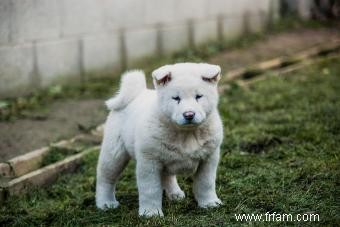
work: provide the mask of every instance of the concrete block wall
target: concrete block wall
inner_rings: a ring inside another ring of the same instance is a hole
[[[157,56],[161,54],[169,54],[187,47],[198,47],[202,44],[220,39],[235,39],[245,31],[258,32],[279,12],[279,0],[240,0],[236,1],[228,0],[99,0],[0,0],[0,98],[23,95],[35,90],[52,84],[72,80],[79,83],[96,72],[116,72],[120,70],[133,67],[135,62],[147,56]]]

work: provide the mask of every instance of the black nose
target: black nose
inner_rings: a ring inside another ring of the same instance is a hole
[[[195,115],[196,114],[192,111],[186,111],[188,112],[184,112],[183,115],[184,118],[189,121],[193,120],[193,119]]]

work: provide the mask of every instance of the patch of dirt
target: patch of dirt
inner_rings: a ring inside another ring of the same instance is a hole
[[[249,48],[239,49],[227,51],[217,55],[210,59],[209,63],[217,64],[221,66],[224,73],[229,70],[241,67],[245,67],[258,62],[271,59],[280,56],[289,56],[293,54],[315,46],[319,44],[326,44],[334,40],[340,40],[340,27],[335,27],[333,28],[307,29],[302,29],[291,32],[287,32],[269,36],[265,40],[257,42]]]
[[[75,100],[59,101],[51,104],[48,109],[44,114],[44,118],[38,119],[20,119],[13,122],[0,122],[0,161],[5,161],[16,156],[50,144],[51,142],[55,142],[61,139],[66,139],[98,125],[104,121],[108,111],[104,105],[104,100],[96,99],[90,100]]]

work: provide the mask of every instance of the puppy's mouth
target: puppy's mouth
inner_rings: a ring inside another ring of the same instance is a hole
[[[179,123],[180,122],[176,122],[176,125],[180,128],[186,129],[190,129],[198,127],[201,123],[202,122],[198,122],[191,120],[189,121],[187,120],[184,121]]]
[[[185,121],[183,125],[186,126],[191,126],[189,125],[195,126],[193,125],[198,125],[200,124],[196,122],[191,120],[192,121]]]

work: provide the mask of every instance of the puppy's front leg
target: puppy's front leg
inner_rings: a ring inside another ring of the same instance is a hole
[[[163,216],[162,207],[162,196],[161,173],[161,166],[159,162],[152,160],[147,159],[141,156],[137,161],[137,169],[136,167],[137,175],[137,182],[139,194],[139,215],[148,217],[153,216]]]
[[[205,160],[200,164],[198,169],[194,176],[193,190],[195,198],[197,201],[199,206],[203,208],[214,207],[218,206],[222,204],[221,200],[218,198],[215,189],[215,182],[220,150],[219,151],[219,147],[207,160]]]

